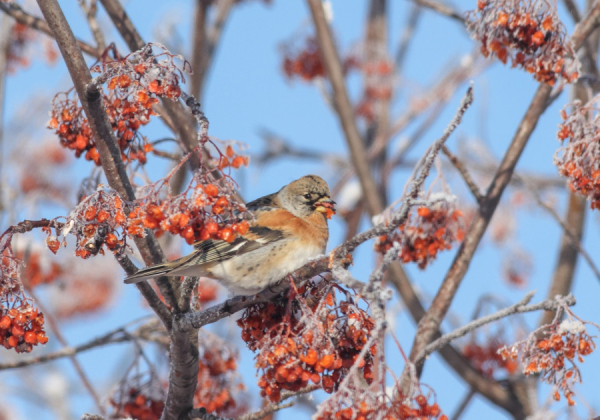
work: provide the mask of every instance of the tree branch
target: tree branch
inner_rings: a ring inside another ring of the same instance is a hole
[[[377,186],[371,174],[368,161],[365,159],[366,151],[355,121],[353,108],[346,90],[342,67],[338,53],[333,41],[330,29],[326,19],[321,0],[307,0],[316,30],[322,56],[333,91],[334,106],[347,141],[350,151],[352,162],[358,176],[369,213],[372,217],[382,212],[384,208],[384,203],[378,193]]]
[[[53,33],[66,64],[84,110],[94,137],[97,141],[97,146],[101,159],[103,168],[109,184],[113,188],[122,196],[129,200],[134,200],[135,196],[127,175],[120,151],[105,110],[100,93],[93,87],[91,74],[76,43],[70,27],[56,0],[38,0],[38,4],[49,26]],[[164,255],[151,231],[145,238],[135,240],[135,242],[145,262],[149,265],[164,261]],[[166,300],[174,307],[177,303],[174,297],[174,292],[167,280],[165,278],[156,280]],[[88,85],[92,86],[92,89],[88,89]]]

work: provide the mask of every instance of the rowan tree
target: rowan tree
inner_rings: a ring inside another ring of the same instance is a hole
[[[599,363],[594,353],[599,329],[595,298],[598,284],[596,221],[600,203],[600,137],[598,56],[600,3],[538,0],[469,0],[456,9],[438,0],[303,1],[207,0],[123,4],[117,0],[80,0],[77,5],[45,0],[34,2],[0,0],[0,233],[0,368],[3,372],[0,418],[164,419],[243,420],[282,417],[349,420],[495,418],[534,419],[595,417]],[[338,206],[327,214],[331,232],[328,252],[254,296],[234,296],[211,278],[163,276],[128,286],[121,280],[141,268],[186,254],[194,243],[212,238],[230,242],[246,233],[254,220],[244,201],[276,190],[310,170],[327,179]]]

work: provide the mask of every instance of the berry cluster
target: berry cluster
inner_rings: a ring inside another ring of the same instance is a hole
[[[6,349],[10,349],[14,348],[17,353],[30,352],[36,344],[45,344],[49,341],[44,330],[44,317],[42,313],[32,307],[28,300],[22,299],[17,301],[13,304],[12,308],[8,309],[7,301],[0,304],[0,342]]]
[[[103,246],[116,253],[121,252],[126,248],[126,237],[139,238],[145,236],[145,228],[154,230],[157,237],[167,232],[181,236],[190,244],[211,238],[232,242],[238,235],[244,235],[251,225],[244,218],[246,209],[244,205],[237,203],[233,197],[235,185],[231,178],[224,174],[220,181],[216,181],[210,172],[196,171],[189,185],[181,194],[169,196],[169,177],[141,188],[141,198],[133,202],[124,202],[115,191],[101,184],[96,192],[83,199],[73,211],[69,214],[62,230],[56,229],[57,236],[52,236],[50,227],[44,229],[49,235],[45,243],[54,254],[66,242],[59,239],[61,235],[73,234],[77,237],[76,255],[84,259],[99,253],[104,254]],[[235,156],[232,165],[237,161],[242,156]]]
[[[164,403],[163,399],[155,399],[148,395],[145,395],[143,391],[132,386],[120,401],[116,402],[114,398],[110,400],[110,404],[116,409],[115,418],[130,418],[138,420],[160,420],[164,407]]]
[[[196,391],[194,395],[194,406],[199,407],[203,407],[210,413],[217,413],[218,415],[232,417],[238,404],[236,400],[236,394],[243,390],[244,386],[239,382],[237,372],[237,366],[234,353],[228,350],[227,346],[217,340],[213,337],[200,338],[201,350],[199,365],[198,379],[198,383]],[[216,341],[219,345],[213,345]]]
[[[125,162],[136,160],[143,164],[147,161],[146,154],[153,151],[153,146],[138,134],[138,129],[149,122],[151,116],[155,114],[152,107],[161,98],[178,99],[181,93],[180,82],[184,80],[183,73],[176,65],[174,60],[182,57],[171,54],[162,46],[155,44],[148,44],[144,48],[121,59],[110,61],[106,55],[99,64],[92,66],[91,72],[101,73],[97,80],[103,83],[108,82],[107,88],[109,92],[101,91],[103,102]],[[77,158],[84,153],[87,160],[91,160],[100,165],[100,156],[88,122],[75,91],[57,94],[53,100],[49,128],[56,130],[62,146],[74,150]],[[153,54],[152,47],[158,47],[164,51],[159,54]]]
[[[591,203],[592,208],[600,208],[600,149],[598,129],[600,125],[600,114],[598,110],[598,104],[600,100],[600,96],[596,96],[584,106],[578,100],[566,106],[573,109],[569,115],[564,109],[561,113],[563,123],[559,125],[558,139],[564,145],[555,153],[554,163],[558,168],[561,175],[567,177],[569,182],[569,187],[572,191],[586,196]]]
[[[424,269],[431,260],[435,259],[438,252],[451,249],[453,241],[461,241],[464,237],[464,230],[463,215],[461,211],[456,209],[452,202],[444,200],[437,203],[430,207],[419,207],[416,211],[416,215],[412,212],[405,223],[398,227],[398,231],[380,237],[375,246],[375,250],[383,254],[390,250],[395,242],[401,244],[400,258],[403,263],[414,262],[418,263],[419,268]]]
[[[55,254],[61,245],[66,246],[66,240],[61,243],[59,235],[66,236],[69,232],[77,237],[75,252],[76,256],[86,259],[99,253],[104,254],[103,246],[114,252],[123,252],[126,242],[125,235],[140,237],[145,235],[144,229],[139,229],[126,214],[125,204],[115,191],[102,185],[100,185],[95,193],[83,199],[69,214],[62,230],[56,229],[57,236],[52,236],[50,228],[42,229],[49,235],[46,240],[47,247]]]
[[[365,420],[375,418],[387,420],[401,419],[406,420],[448,420],[435,401],[429,401],[433,394],[425,395],[420,391],[411,398],[398,395],[391,398],[382,390],[367,389],[355,384],[349,384],[347,389],[339,391],[319,406],[318,413],[314,416],[315,420],[327,420],[331,419],[342,420]]]
[[[478,0],[478,9],[468,13],[468,26],[473,38],[481,41],[481,51],[484,56],[494,55],[504,64],[510,59],[513,67],[518,66],[533,74],[537,81],[553,85],[559,77],[568,82],[574,82],[579,76],[579,62],[566,34],[564,26],[558,18],[553,5],[547,0],[524,1],[518,0]]]
[[[516,359],[520,350],[522,363],[525,368],[523,373],[527,375],[536,374],[544,381],[554,385],[554,400],[560,400],[559,389],[562,391],[567,400],[569,405],[574,405],[572,385],[576,382],[581,382],[581,374],[575,362],[576,358],[581,364],[584,360],[582,356],[586,356],[593,352],[596,346],[592,338],[587,332],[584,322],[577,318],[571,312],[567,311],[568,319],[561,322],[558,316],[553,323],[531,334],[529,338],[509,347],[505,346],[497,351],[504,359]]]
[[[324,64],[322,60],[320,49],[316,39],[310,37],[305,40],[305,46],[298,52],[293,53],[288,45],[284,54],[283,70],[288,78],[299,77],[305,81],[310,81],[318,77],[322,78],[326,76],[326,72]]]
[[[497,352],[502,346],[499,341],[493,340],[490,341],[481,345],[475,342],[471,342],[465,345],[463,349],[462,348],[463,355],[477,371],[488,377],[493,377],[495,373],[500,370],[504,370],[510,375],[514,374],[518,366],[517,362],[513,359],[505,359]]]
[[[245,211],[245,206],[238,204],[233,197],[233,188],[232,181],[226,177],[223,182],[216,182],[207,174],[196,173],[185,191],[178,195],[161,199],[160,191],[165,184],[157,184],[152,188],[146,187],[148,194],[136,202],[136,206],[129,215],[130,225],[128,233],[136,235],[143,231],[144,227],[154,230],[158,238],[166,232],[183,237],[188,244],[213,238],[231,242],[239,235],[245,234],[249,228],[249,223],[241,218]]]
[[[333,286],[325,281],[317,284],[309,283],[301,288],[297,297],[286,305],[272,302],[255,305],[247,309],[238,324],[242,329],[242,338],[251,350],[258,352],[256,366],[262,373],[258,382],[262,395],[272,401],[280,401],[282,389],[297,391],[311,382],[321,385],[326,392],[332,393],[355,363],[369,385],[373,380],[372,365],[377,349],[375,345],[371,346],[363,359],[358,359],[359,354],[368,341],[375,324],[368,314],[357,306],[351,298],[337,304]]]

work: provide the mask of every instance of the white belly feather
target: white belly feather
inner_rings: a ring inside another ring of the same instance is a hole
[[[231,291],[235,294],[248,295],[256,294],[268,286],[280,280],[286,275],[303,266],[312,259],[323,253],[325,249],[316,245],[299,247],[295,246],[289,246],[291,241],[279,241],[248,253],[234,257],[211,268],[210,271],[213,277],[219,280]]]

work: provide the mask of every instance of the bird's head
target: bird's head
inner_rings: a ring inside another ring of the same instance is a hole
[[[307,217],[316,212],[322,213],[329,218],[335,213],[334,202],[330,197],[330,192],[327,183],[320,177],[313,175],[308,175],[292,182],[281,189],[277,194],[279,200],[283,208],[298,217]]]

